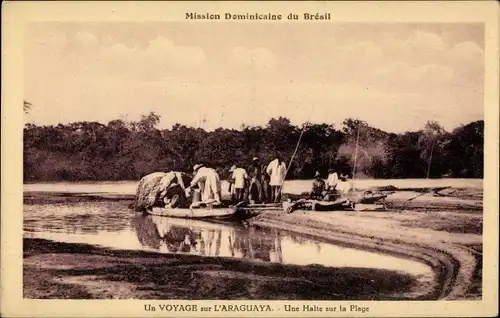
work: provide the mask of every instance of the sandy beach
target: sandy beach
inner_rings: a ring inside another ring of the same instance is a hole
[[[433,268],[437,279],[433,284],[432,291],[426,296],[432,299],[481,299],[482,261],[482,217],[481,202],[475,201],[476,208],[460,209],[462,199],[466,205],[471,202],[457,197],[452,199],[448,198],[431,200],[423,199],[414,201],[400,212],[385,211],[337,212],[295,212],[291,214],[275,213],[265,213],[251,221],[258,225],[283,229],[322,238],[333,243],[361,249],[367,249],[413,259],[427,264]],[[401,201],[392,201],[393,206],[401,206]]]

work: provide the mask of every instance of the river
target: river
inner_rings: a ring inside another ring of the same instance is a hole
[[[66,243],[83,243],[115,250],[150,251],[161,254],[192,255],[208,260],[227,259],[240,260],[249,264],[275,264],[285,266],[299,266],[307,271],[315,271],[310,265],[318,265],[334,277],[337,269],[347,270],[355,276],[362,272],[360,278],[371,279],[373,273],[383,271],[397,275],[411,275],[415,280],[415,285],[405,292],[404,299],[417,297],[433,285],[436,277],[432,269],[425,264],[409,259],[332,244],[323,240],[287,231],[260,227],[245,223],[217,223],[205,221],[180,219],[143,215],[128,208],[134,195],[137,182],[124,181],[120,182],[86,182],[72,183],[68,182],[24,184],[24,220],[23,225],[25,238],[37,238]],[[359,188],[384,185],[394,185],[399,187],[450,186],[458,188],[482,189],[482,180],[449,179],[437,180],[360,180],[355,182]],[[288,181],[286,187],[290,193],[306,192],[312,181]],[[375,279],[371,284],[383,284]]]
[[[223,257],[244,258],[259,262],[275,262],[285,264],[306,265],[315,264],[333,267],[366,267],[366,259],[370,258],[370,268],[376,268],[406,272],[415,275],[422,275],[430,271],[428,267],[419,263],[389,256],[342,247],[287,232],[240,224],[226,224],[152,216],[133,213],[121,202],[79,202],[77,203],[27,204],[24,209],[24,229],[25,237],[50,239],[55,241],[71,243],[84,243],[116,249],[156,251],[162,253],[180,253],[211,257]]]
[[[127,206],[130,201],[98,201],[66,202],[62,200],[54,202],[24,203],[24,237],[42,238],[69,243],[85,243],[117,249],[150,250],[162,253],[183,253],[214,257],[226,257],[243,258],[259,261],[301,265],[316,264],[333,267],[366,267],[366,259],[370,258],[370,267],[399,271],[419,275],[429,272],[429,268],[422,264],[412,261],[379,254],[341,247],[287,232],[261,228],[254,226],[238,224],[220,224],[201,221],[177,219],[143,215],[132,212]],[[75,194],[80,192],[130,194],[132,185],[128,182],[106,183],[53,183],[25,185],[25,191],[45,191],[69,192]]]
[[[100,182],[98,183],[45,183],[25,185],[24,222],[24,238],[38,238],[67,243],[83,243],[118,250],[135,250],[150,251],[166,254],[186,254],[214,258],[220,257],[244,260],[257,263],[273,263],[304,266],[319,265],[328,268],[367,268],[375,270],[385,270],[413,276],[424,285],[435,277],[429,266],[412,260],[335,245],[321,240],[286,231],[259,227],[254,225],[235,223],[215,223],[206,221],[178,219],[145,215],[134,212],[128,208],[135,190],[136,182]],[[460,180],[454,182],[454,186],[481,188],[482,180]],[[300,193],[311,181],[291,181],[287,186]],[[427,180],[427,182],[419,181],[418,186],[429,186],[429,181],[434,186],[445,184],[450,185],[449,181],[440,181]],[[399,183],[389,180],[375,185],[388,185],[405,186],[409,181]],[[93,193],[97,196],[90,199],[79,196],[84,193]],[[122,199],[108,200],[114,194],[125,195]],[[60,195],[61,191],[67,193],[67,197]],[[371,186],[372,182],[365,182],[365,186]]]

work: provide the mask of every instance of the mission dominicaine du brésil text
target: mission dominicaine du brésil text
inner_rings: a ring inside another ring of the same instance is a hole
[[[268,13],[250,13],[238,14],[226,13],[222,14],[216,13],[202,13],[193,12],[189,13],[185,13],[185,19],[192,20],[222,20],[220,19],[229,20],[295,20],[331,20],[331,13],[318,13],[312,12],[299,14],[291,13],[287,15]]]

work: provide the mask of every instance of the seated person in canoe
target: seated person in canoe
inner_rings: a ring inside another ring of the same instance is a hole
[[[322,201],[325,197],[327,194],[325,181],[321,178],[321,174],[317,171],[316,170],[315,176],[315,180],[313,181],[312,190],[310,194],[310,199]]]
[[[341,194],[335,190],[336,186],[339,181],[337,177],[334,185],[328,185],[321,177],[320,172],[316,171],[312,185],[312,188],[310,192],[304,192],[299,195],[287,194],[286,196],[294,200],[304,199],[320,201],[333,201],[341,196]]]
[[[352,189],[352,184],[348,181],[346,173],[341,175],[335,187],[335,192],[331,191],[326,191],[326,187],[325,183],[321,178],[319,172],[316,172],[316,178],[313,182],[313,188],[308,199],[300,199],[294,202],[284,202],[283,207],[286,213],[290,213],[297,209],[314,210],[342,210],[348,208],[353,208],[354,202],[348,198],[348,194]]]
[[[308,210],[329,211],[350,209],[351,210],[355,208],[356,204],[374,204],[381,200],[385,199],[388,195],[378,191],[372,191],[354,192],[352,185],[346,174],[341,174],[335,186],[335,192],[327,191],[327,193],[324,197],[319,196],[319,199],[312,196],[309,200],[304,198],[294,201],[284,202],[283,205],[285,212],[290,213],[297,209]]]
[[[330,168],[328,172],[329,172],[327,180],[327,191],[335,192],[336,186],[339,180],[339,178],[335,168]]]

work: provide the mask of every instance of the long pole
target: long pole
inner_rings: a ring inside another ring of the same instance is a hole
[[[360,125],[358,124],[357,130],[356,145],[355,147],[354,162],[352,175],[353,181],[353,190],[355,189],[354,184],[355,175],[356,169],[357,158],[358,146],[359,141]]]
[[[286,169],[285,176],[284,176],[282,184],[280,186],[280,195],[283,195],[283,190],[284,180],[285,180],[292,163],[297,151],[304,132],[307,125],[308,124],[304,124],[304,126],[298,140],[297,144],[290,160]],[[276,201],[276,198],[275,199]]]
[[[426,179],[429,179],[430,173],[431,163],[433,154],[434,144],[435,146],[434,140],[432,140],[431,149],[428,165],[427,170],[427,175]]]
[[[305,131],[310,118],[315,107],[315,104],[313,104],[308,116],[306,122],[303,127],[297,143],[295,149],[293,153],[286,169],[285,176],[284,176],[282,184],[281,183],[279,191],[282,196],[283,192],[284,180],[285,180],[292,163],[295,156],[299,147],[300,143],[300,142]]]

